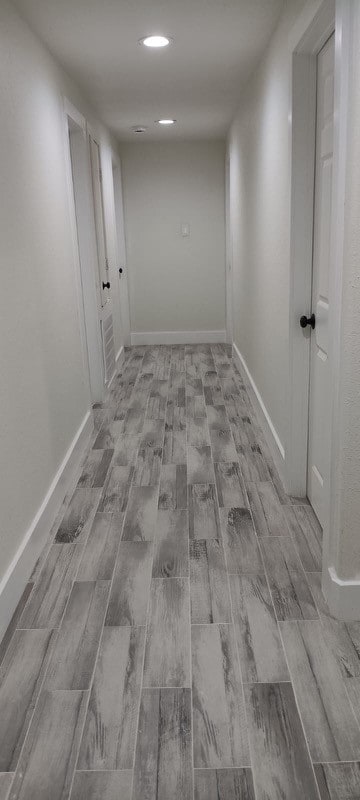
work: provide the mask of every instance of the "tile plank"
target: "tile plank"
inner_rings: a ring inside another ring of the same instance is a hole
[[[261,539],[261,547],[276,613],[278,620],[295,619],[316,619],[318,615],[305,575],[291,539],[286,537],[270,537]]]
[[[274,536],[290,536],[289,528],[284,513],[271,481],[247,485],[247,492],[257,534],[261,537]]]
[[[97,512],[84,549],[76,579],[78,581],[106,581],[111,580],[113,574],[119,543],[121,538],[124,514],[110,514]]]
[[[191,606],[191,623],[231,622],[231,609],[226,570],[222,543],[218,539],[190,540],[190,584]]]
[[[69,795],[86,708],[87,694],[80,691],[57,691],[55,692],[42,692],[35,711],[15,775],[11,793],[11,800],[62,800]]]
[[[188,543],[189,539],[188,530],[188,515],[185,509],[167,510],[159,509],[157,519],[157,532],[152,577],[157,578],[188,577],[189,573],[189,566]]]
[[[229,577],[235,632],[243,681],[250,682],[274,682],[289,681],[290,679],[272,602],[265,575],[239,575],[231,574]]]
[[[219,507],[245,507],[248,505],[245,488],[243,482],[238,462],[218,462],[214,464],[215,472],[215,476]]]
[[[159,509],[182,509],[187,508],[187,469],[186,464],[168,464],[162,466],[160,484],[158,505]]]
[[[321,571],[322,567],[322,545],[321,540],[315,528],[311,523],[310,518],[307,512],[307,507],[300,506],[285,506],[284,511],[293,539],[303,566],[306,571],[311,572]]]
[[[349,763],[317,764],[314,765],[315,773],[320,793],[321,800],[360,800],[360,762]]]
[[[252,773],[250,768],[242,769],[223,769],[219,770],[205,769],[198,769],[194,770],[194,800],[255,800]]]
[[[290,683],[269,684],[254,683],[245,686],[245,691],[254,782],[257,800],[276,800],[280,798],[296,800],[319,800],[316,783],[295,701],[293,690]]]
[[[193,800],[191,741],[191,689],[164,688],[166,689],[143,689],[140,709],[139,730],[136,751],[132,800],[165,800],[169,798],[185,800]]]
[[[131,800],[132,774],[132,770],[124,770],[120,771],[90,771],[76,772],[75,775],[70,800]]]
[[[196,484],[189,487],[188,501],[189,503],[189,532],[190,538],[199,539],[213,538],[217,539],[221,538],[218,506],[216,497],[214,484]]]
[[[49,659],[53,640],[52,630],[16,630],[0,670],[0,772],[10,772],[15,770],[27,730],[42,683]]]
[[[110,627],[104,629],[84,729],[77,768],[83,770],[109,770],[132,769],[135,749],[137,718],[139,707],[145,635],[145,629],[141,627]]]
[[[249,573],[263,573],[264,569],[258,542],[249,509],[245,508],[234,507],[232,508],[220,508],[220,518],[227,569],[229,574],[234,573],[244,574]]]
[[[211,429],[210,431],[211,449],[214,462],[237,462],[237,454],[232,434],[230,429],[226,428],[224,429]]]
[[[152,581],[150,596],[150,605],[145,654],[144,671],[144,687],[185,687],[190,685],[190,608],[189,585],[188,578],[174,578],[158,579]]]
[[[104,486],[103,493],[98,508],[98,512],[115,513],[120,513],[126,510],[130,489],[133,480],[134,472],[134,468],[130,466],[114,466],[111,470],[106,485]]]
[[[56,534],[55,541],[62,544],[76,542],[84,542],[86,539],[92,524],[99,502],[101,493],[101,489],[78,488],[75,491]]]
[[[189,445],[187,449],[187,457],[188,479],[188,484],[195,484],[214,483],[214,469],[211,454],[211,448],[208,446],[197,447]]]
[[[45,683],[47,689],[89,689],[90,685],[104,620],[110,586],[110,582],[106,581],[92,582],[86,581],[74,583],[54,647]]]
[[[50,549],[36,582],[26,604],[22,615],[19,621],[19,628],[55,628],[59,625],[78,569],[81,556],[81,550],[77,544],[65,545],[54,544]]]
[[[317,762],[325,761],[360,760],[360,731],[351,708],[342,678],[340,669],[326,641],[321,621],[282,622],[281,631],[294,689],[307,738],[312,759]]]
[[[152,560],[152,547],[150,542],[120,542],[119,548],[110,595],[108,608],[106,616],[105,625],[110,626],[124,626],[145,625],[151,576]]]
[[[122,539],[124,541],[152,541],[155,536],[155,526],[157,514],[158,496],[158,487],[152,486],[134,486],[131,490],[125,518]]]
[[[231,625],[192,625],[193,693],[194,756],[194,766],[204,768],[244,767],[250,765],[250,760],[246,728],[245,712],[233,629]]]

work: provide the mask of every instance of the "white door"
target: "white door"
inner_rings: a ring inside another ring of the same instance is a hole
[[[89,140],[90,144],[91,166],[94,203],[95,222],[98,257],[98,285],[99,299],[101,307],[105,306],[110,296],[109,268],[107,254],[102,187],[102,176],[99,145],[90,134]]]
[[[321,524],[325,524],[330,464],[329,436],[330,426],[330,398],[331,390],[328,364],[329,274],[332,195],[334,104],[334,34],[327,42],[318,55],[317,60],[317,106],[314,217],[313,269],[312,290],[312,311],[315,316],[315,328],[311,333],[308,463],[308,497]]]
[[[114,207],[117,244],[118,268],[120,313],[124,342],[125,345],[130,345],[130,323],[129,300],[128,281],[126,257],[125,235],[124,228],[124,221],[123,198],[121,172],[120,166],[113,164]]]

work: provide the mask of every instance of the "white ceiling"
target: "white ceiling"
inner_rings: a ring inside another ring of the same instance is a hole
[[[283,0],[16,0],[17,7],[55,56],[86,93],[102,119],[120,140],[171,140],[175,138],[217,138],[225,135],[239,103],[241,89],[256,65],[273,31],[283,4]],[[160,50],[151,50],[138,44],[138,39],[152,33],[170,34],[174,39],[174,45]],[[178,123],[170,128],[155,125],[154,120],[162,117],[175,117]],[[148,133],[141,135],[132,133],[130,127],[136,124],[149,126]]]

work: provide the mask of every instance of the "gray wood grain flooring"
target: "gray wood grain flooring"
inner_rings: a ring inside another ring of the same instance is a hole
[[[146,644],[144,670],[144,686],[159,687],[183,687],[190,686],[190,597],[188,580],[183,578],[169,578],[167,579],[153,579],[151,587],[149,615]]]
[[[360,760],[360,731],[350,704],[339,666],[325,639],[323,626],[320,621],[282,622],[281,631],[294,688],[308,742],[311,755],[314,761],[343,761]]]
[[[295,800],[318,800],[318,793],[314,774],[295,701],[291,683],[265,684],[258,683],[245,686],[245,691],[248,719],[251,755],[256,796],[257,800],[277,800],[281,798]]]
[[[139,723],[139,730],[136,751],[132,800],[167,800],[167,798],[177,798],[185,800],[192,800],[193,792],[191,745],[191,693],[189,689],[168,689],[144,689],[142,694]]]
[[[142,673],[145,628],[139,627],[131,627],[115,628],[104,628],[84,729],[78,764],[78,769],[91,770],[106,770],[131,769],[133,765]]]
[[[9,800],[10,789],[13,777],[13,773],[0,773],[0,800]]]
[[[130,625],[145,625],[152,565],[152,553],[151,542],[127,542],[120,542],[105,624],[109,626]]]
[[[42,692],[35,710],[11,789],[11,800],[61,800],[69,795],[86,710],[87,694],[81,691],[58,691],[54,692]]]
[[[0,647],[0,800],[230,800],[360,800],[360,623],[343,623],[332,617],[321,590],[322,531],[307,500],[286,495],[228,344],[126,348],[121,371],[115,376],[105,403],[94,408],[95,428],[92,444],[53,526]]]
[[[231,611],[226,569],[222,543],[214,538],[207,540],[191,540],[190,545],[190,581],[191,603],[191,619],[192,623],[232,622]]]
[[[233,507],[233,508],[220,508],[220,517],[224,548],[227,565],[228,573],[259,573],[264,571],[262,558],[251,515],[249,510],[245,508]]]
[[[236,638],[242,675],[245,682],[278,682],[290,680],[274,610],[265,575],[239,575],[231,574],[229,577]]]
[[[0,772],[11,772],[16,766],[20,752],[42,683],[49,657],[53,635],[50,630],[16,630],[0,670]]]
[[[234,632],[231,625],[192,625],[193,716],[194,732],[194,766],[216,768],[250,766],[250,760],[247,736],[245,711],[236,651]]]
[[[157,531],[154,556],[153,569],[152,574],[153,578],[161,578],[184,577],[189,576],[189,544],[188,521],[188,512],[184,509],[168,510],[159,508],[156,525]]]
[[[223,769],[219,770],[205,769],[196,769],[194,772],[194,800],[255,800],[252,775],[251,769]]]
[[[70,800],[131,800],[132,774],[132,770],[125,770],[121,771],[80,771],[75,773],[74,781]]]
[[[75,582],[73,586],[65,612],[54,647],[45,686],[49,689],[89,689],[91,681],[105,616],[110,585],[106,580],[97,582]]]
[[[315,772],[320,792],[320,796],[321,800],[359,800],[360,796],[360,763],[356,762],[343,763],[315,764]]]

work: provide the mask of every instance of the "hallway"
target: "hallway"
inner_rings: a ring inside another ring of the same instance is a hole
[[[357,800],[360,783],[360,623],[342,623],[331,618],[321,592],[321,531],[310,506],[284,494],[243,381],[227,345],[137,347],[126,350],[125,361],[115,379],[106,405],[95,409],[96,432],[72,498],[67,499],[0,649],[0,800],[193,800],[320,800]]]

